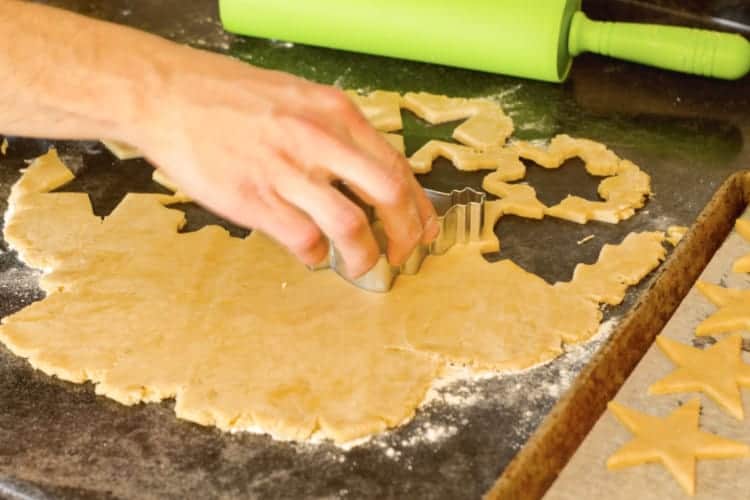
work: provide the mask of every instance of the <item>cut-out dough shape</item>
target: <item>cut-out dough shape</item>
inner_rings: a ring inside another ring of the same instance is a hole
[[[380,90],[372,92],[366,95],[362,95],[355,91],[349,90],[347,94],[359,108],[371,124],[378,130],[384,132],[392,132],[401,130],[403,126],[400,105],[401,107],[401,96],[398,92],[380,91]]]
[[[622,425],[634,434],[634,438],[623,446],[607,460],[607,467],[611,470],[651,463],[661,463],[674,477],[683,489],[690,495],[695,494],[695,459],[715,459],[744,457],[750,453],[748,445],[699,430],[700,402],[697,398],[687,402],[665,417],[658,417],[642,413],[613,402],[608,403],[608,408]]]
[[[402,99],[401,106],[417,115],[431,124],[437,124],[464,119],[468,119],[454,130],[453,138],[465,145],[479,149],[486,149],[502,146],[513,131],[513,122],[503,111],[498,103],[484,99],[477,99],[455,98],[421,92],[419,93],[406,93]]]
[[[423,174],[430,172],[434,161],[440,156],[449,159],[458,170],[465,171],[491,170],[502,169],[503,180],[520,180],[525,176],[526,168],[520,160],[516,152],[508,148],[494,148],[484,151],[461,145],[437,140],[431,140],[411,156],[409,160],[414,173]]]
[[[41,371],[73,382],[94,381],[97,392],[125,404],[176,397],[175,412],[181,418],[227,430],[256,427],[285,439],[305,439],[315,432],[343,443],[408,421],[447,361],[495,369],[521,369],[559,355],[563,342],[583,342],[597,331],[602,315],[598,301],[592,299],[591,287],[613,286],[607,296],[626,292],[619,278],[613,282],[605,275],[613,269],[643,276],[656,267],[663,244],[653,233],[631,234],[621,243],[622,252],[604,251],[594,266],[604,284],[574,280],[569,291],[549,284],[507,260],[489,264],[480,254],[480,245],[458,245],[442,257],[427,257],[418,275],[401,277],[389,294],[373,294],[355,288],[331,271],[312,272],[270,239],[255,231],[246,239],[233,238],[218,226],[207,226],[196,232],[178,233],[185,220],[183,213],[164,206],[178,201],[168,195],[130,194],[104,220],[94,215],[86,193],[48,193],[73,178],[54,151],[34,161],[13,188],[4,236],[29,265],[47,270],[40,283],[47,297],[2,320],[0,339],[15,353],[25,357]]]
[[[750,291],[730,289],[700,281],[696,283],[696,288],[711,302],[720,309],[697,326],[696,335],[702,336],[746,330],[750,330]]]
[[[130,145],[120,141],[108,140],[103,140],[99,141],[119,160],[126,160],[140,158],[144,155],[136,148]]]
[[[736,231],[746,240],[750,243],[750,220],[742,219],[738,219],[736,223]],[[739,259],[733,266],[733,271],[739,273],[750,273],[750,254]]]
[[[656,395],[691,392],[701,392],[707,395],[734,417],[739,420],[745,419],[740,386],[750,387],[750,366],[742,360],[742,338],[738,335],[731,335],[721,340],[716,344],[703,350],[674,341],[662,336],[657,337],[656,342],[664,354],[679,367],[670,374],[649,387],[649,394]]]

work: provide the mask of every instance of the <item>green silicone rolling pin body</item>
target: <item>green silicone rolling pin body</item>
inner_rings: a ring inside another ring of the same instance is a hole
[[[590,21],[580,10],[580,0],[219,0],[221,18],[226,30],[241,34],[434,63],[543,80],[559,82],[566,78],[573,57],[583,52],[591,52],[676,71],[724,79],[737,79],[750,72],[750,43],[743,36],[686,28],[655,25]]]

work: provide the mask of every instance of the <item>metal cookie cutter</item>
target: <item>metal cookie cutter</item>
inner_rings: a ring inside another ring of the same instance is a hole
[[[480,240],[484,216],[485,194],[468,187],[448,193],[429,189],[424,189],[435,207],[438,216],[439,232],[435,240],[429,245],[418,245],[405,263],[400,266],[394,266],[389,263],[386,254],[387,239],[381,223],[377,218],[372,208],[346,189],[342,189],[347,195],[360,205],[367,215],[382,254],[376,263],[368,272],[356,279],[347,278],[343,260],[333,243],[329,243],[329,255],[324,261],[311,268],[315,270],[331,268],[348,281],[365,290],[376,292],[388,292],[399,274],[416,274],[427,255],[443,255],[456,243],[465,243]]]

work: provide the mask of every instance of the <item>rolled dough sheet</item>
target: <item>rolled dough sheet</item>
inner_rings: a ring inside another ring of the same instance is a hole
[[[48,296],[2,321],[0,340],[43,372],[74,382],[93,381],[98,392],[125,404],[175,397],[178,417],[227,430],[257,428],[284,439],[305,439],[316,433],[343,443],[408,421],[447,362],[494,369],[521,369],[557,356],[565,342],[583,342],[597,331],[601,316],[598,294],[613,303],[622,299],[630,279],[647,275],[664,256],[662,233],[630,234],[621,245],[605,249],[590,275],[579,273],[567,287],[550,285],[507,260],[489,264],[480,256],[480,245],[457,246],[444,256],[427,258],[419,275],[401,277],[388,295],[358,290],[331,271],[310,272],[274,242],[256,231],[245,239],[233,238],[218,226],[208,226],[196,232],[178,233],[185,215],[166,206],[178,199],[167,195],[130,194],[103,220],[93,214],[86,193],[48,193],[73,178],[54,151],[34,161],[13,188],[5,232],[6,239],[30,265],[48,270],[40,283]],[[607,279],[612,269],[618,270],[616,279]]]

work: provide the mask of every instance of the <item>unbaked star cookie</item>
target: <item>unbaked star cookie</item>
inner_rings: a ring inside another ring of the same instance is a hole
[[[742,338],[738,335],[732,335],[723,339],[716,344],[703,350],[692,347],[661,336],[657,337],[656,343],[670,360],[678,366],[675,371],[649,387],[649,394],[665,394],[689,392],[702,392],[711,398],[735,418],[742,420],[744,415],[740,386],[750,387],[750,365],[744,363],[741,356]]]
[[[703,336],[745,330],[750,330],[750,291],[731,289],[698,281],[695,287],[710,301],[720,309],[697,326],[696,335]]]
[[[660,463],[670,471],[681,486],[691,496],[695,491],[695,459],[707,459],[730,458],[747,456],[750,452],[750,448],[745,444],[720,437],[700,430],[699,425],[700,401],[696,398],[679,407],[666,417],[658,417],[642,413],[623,406],[615,402],[610,402],[608,408],[615,416],[635,437],[623,446],[607,460],[607,467],[612,470],[655,462]]]

